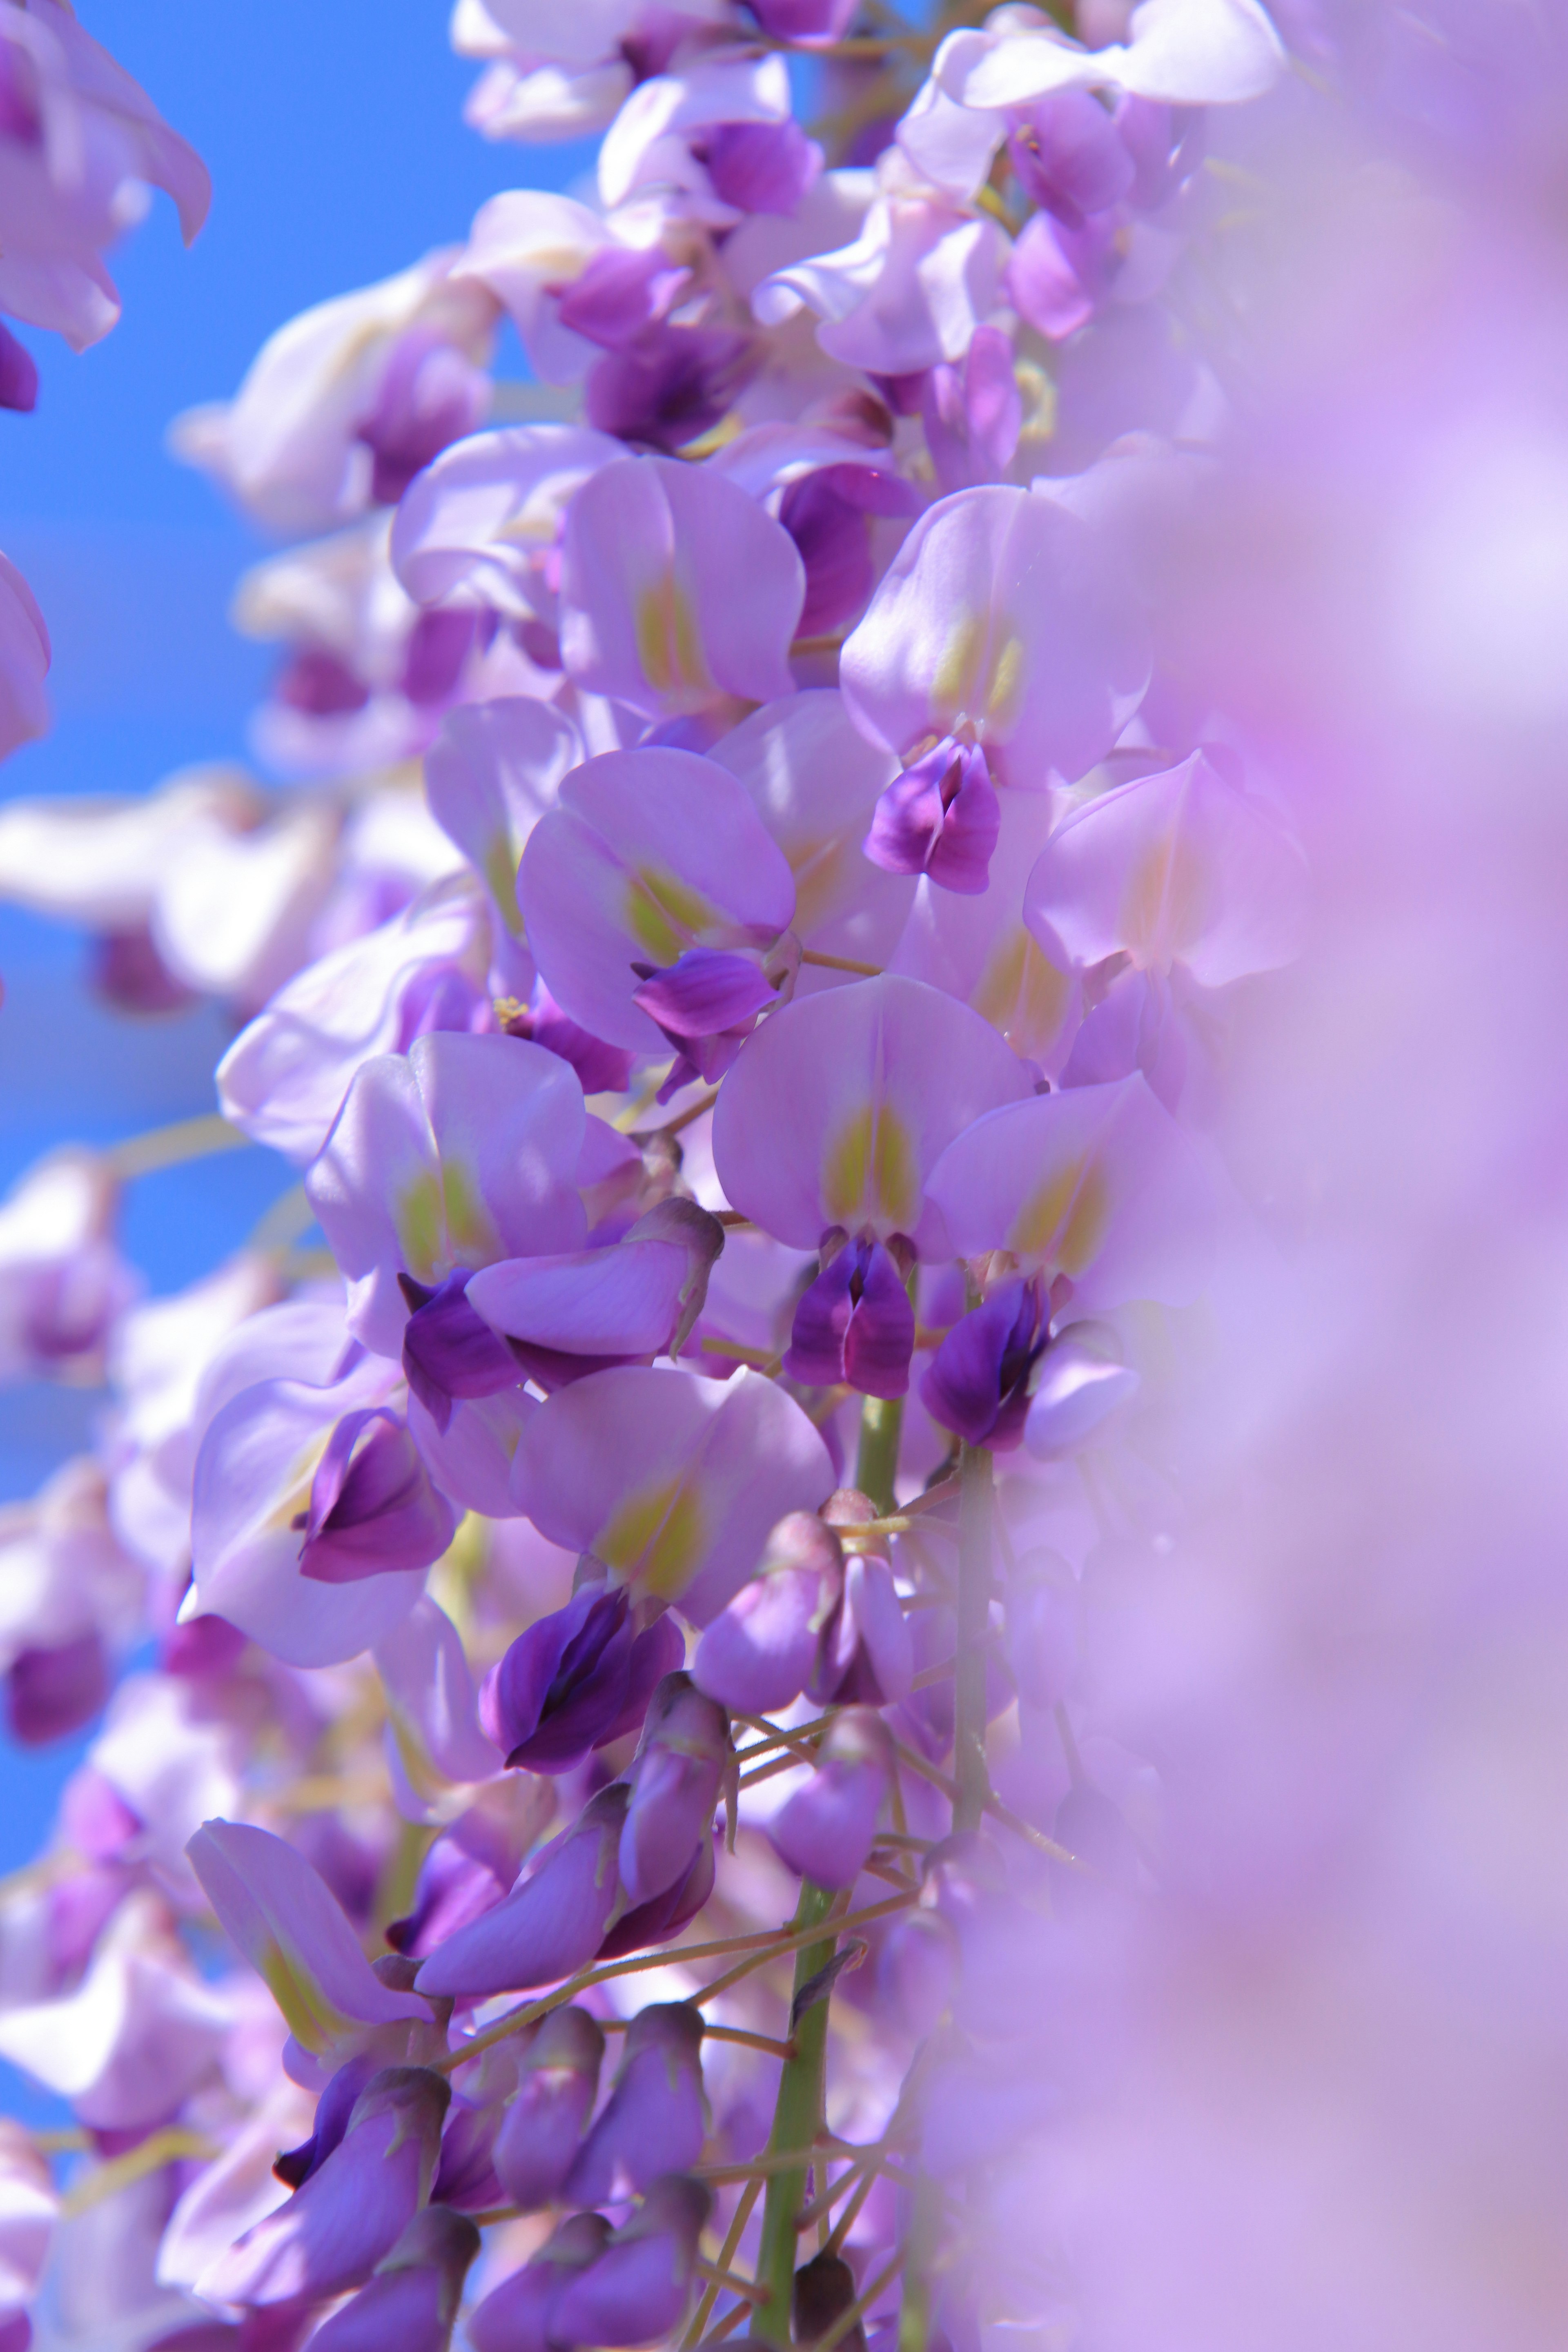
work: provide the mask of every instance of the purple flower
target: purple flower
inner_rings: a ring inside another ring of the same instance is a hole
[[[962,1317],[942,1340],[921,1381],[921,1397],[931,1417],[972,1444],[1005,1451],[1020,1444],[1029,1402],[1029,1375],[1048,1338],[1048,1319],[1039,1281],[1016,1278],[1000,1285],[982,1305]]]
[[[945,1151],[929,1181],[956,1253],[967,1257],[1003,1248],[1047,1286],[1066,1276],[1074,1303],[1088,1308],[1114,1306],[1142,1297],[1184,1305],[1198,1296],[1213,1252],[1215,1203],[1212,1181],[1193,1143],[1160,1104],[1140,1075],[1110,1084],[1081,1087],[1011,1105],[977,1121]]]
[[[1200,750],[1179,764],[1136,779],[1088,803],[1056,828],[1029,878],[1025,918],[1046,924],[1080,963],[1089,964],[1122,951],[1142,969],[1164,975],[1177,963],[1203,988],[1217,988],[1248,973],[1274,969],[1294,958],[1301,944],[1307,911],[1306,865],[1300,850],[1274,810],[1226,781]]]
[[[630,2022],[611,2097],[579,2152],[562,2191],[566,2201],[585,2206],[622,2202],[648,2188],[658,2174],[689,2169],[699,2158],[708,2129],[708,2104],[703,2089],[700,2056],[703,2025],[700,2014],[686,2002],[645,2007]]]
[[[398,1356],[409,1312],[397,1283],[401,1274],[433,1292],[458,1267],[476,1268],[524,1252],[578,1248],[585,1237],[585,1217],[573,1181],[584,1143],[584,1118],[581,1088],[566,1065],[537,1045],[503,1036],[436,1033],[416,1040],[407,1055],[381,1055],[362,1064],[323,1151],[306,1178],[307,1192],[350,1285],[350,1321],[360,1337],[384,1355]]]
[[[653,1689],[682,1654],[679,1632],[663,1612],[640,1627],[626,1590],[584,1581],[566,1607],[542,1619],[516,1640],[486,1680],[481,1698],[481,1719],[510,1766],[539,1772],[565,1772],[595,1748],[640,1727]]]
[[[605,2039],[596,2021],[584,2011],[570,2004],[552,2011],[539,2026],[524,2055],[516,2094],[509,2103],[493,2149],[495,2168],[505,2192],[525,2211],[560,2202],[597,2093]]]
[[[562,650],[567,671],[581,688],[624,701],[653,719],[773,698],[791,690],[786,654],[796,630],[805,584],[800,561],[786,532],[739,488],[704,467],[648,456],[595,476],[580,488],[568,512],[561,562]]]
[[[509,2276],[482,2301],[467,2324],[476,2352],[558,2352],[565,2341],[554,2326],[554,2314],[569,2284],[596,2260],[610,2241],[610,2226],[598,2212],[571,2214],[524,2267]]]
[[[377,1574],[426,1568],[449,1547],[458,1517],[447,1498],[435,1489],[404,1422],[385,1406],[344,1414],[335,1425],[312,1478],[304,1520],[299,1566],[300,1575],[326,1583],[345,1583]]]
[[[207,2300],[255,2307],[327,2298],[363,2283],[398,2241],[427,2195],[438,2152],[441,2128],[451,2094],[445,2077],[423,2068],[388,2068],[372,2076],[354,2102],[343,2137],[284,2205],[247,2232],[203,2273],[198,2291]]]
[[[811,1780],[793,1794],[767,1829],[770,1839],[786,1864],[818,1885],[838,1889],[853,1885],[872,1849],[878,1821],[890,1784],[892,1762],[890,1738],[879,1715],[868,1706],[857,1706],[836,1714],[824,1735]]]
[[[825,1265],[797,1304],[783,1368],[789,1377],[809,1386],[830,1387],[842,1381],[868,1395],[892,1399],[905,1394],[916,1330],[913,1310],[897,1261],[883,1244],[863,1239],[824,1250]]]
[[[805,1687],[816,1664],[822,1627],[835,1608],[841,1590],[844,1561],[837,1536],[816,1516],[794,1512],[774,1527],[756,1574],[705,1628],[695,1654],[691,1675],[699,1687],[737,1712],[757,1714],[789,1706]]]
[[[708,1835],[700,1840],[685,1872],[657,1895],[621,1913],[608,1931],[596,1957],[606,1961],[671,1939],[703,1909],[712,1892],[716,1877],[715,1836]]]
[[[430,2005],[412,1992],[391,1990],[374,1975],[343,1912],[310,1864],[286,1842],[255,1826],[216,1820],[202,1824],[186,1849],[192,1867],[223,1927],[269,1989],[299,2043],[317,2054],[355,2036],[358,2027],[431,2022]]]
[[[725,1084],[713,1117],[714,1162],[728,1199],[776,1238],[800,1249],[818,1249],[836,1229],[855,1240],[909,1243],[917,1255],[952,1254],[940,1214],[926,1195],[926,1175],[942,1150],[984,1109],[1020,1099],[1032,1089],[1029,1076],[990,1024],[940,989],[886,976],[799,999],[771,1017],[746,1046]]]
[[[1000,827],[1000,810],[984,752],[947,739],[910,767],[882,793],[864,847],[867,857],[888,872],[912,874],[927,872],[939,886],[971,896],[984,892]]]
[[[387,1926],[385,1938],[394,1950],[421,1960],[458,1929],[494,1907],[512,1888],[526,1851],[540,1829],[540,1811],[526,1782],[506,1781],[481,1790],[476,1801],[433,1843],[421,1866],[410,1915]]]
[[[384,2352],[393,2345],[401,2352],[447,2352],[468,2271],[480,2249],[479,2232],[471,2221],[438,2203],[416,2214],[378,2264],[374,2276],[310,2338],[321,2352]]]
[[[627,1775],[632,1794],[619,1847],[619,1874],[628,1905],[644,1906],[686,1878],[698,1846],[708,1843],[721,1790],[735,1770],[727,1710],[700,1690],[690,1675],[679,1671],[668,1674],[652,1696],[637,1754]]]
[[[929,371],[921,406],[926,439],[942,493],[948,496],[961,489],[1004,477],[1018,446],[1022,424],[1022,400],[1016,381],[1012,342],[999,328],[981,327],[973,337],[962,368],[944,363]]]
[[[676,2329],[686,2309],[700,2237],[712,2203],[710,2190],[688,2175],[666,2175],[650,2182],[641,2206],[623,2227],[613,2233],[595,2259],[566,2282],[550,2309],[546,2334],[551,2346],[638,2347],[654,2345]]]
[[[563,784],[558,805],[533,829],[522,860],[519,890],[531,950],[556,1002],[592,1034],[642,1055],[668,1052],[671,1035],[687,1056],[701,1037],[751,1025],[775,993],[762,968],[795,919],[796,889],[788,865],[743,787],[717,762],[675,748],[658,747],[604,755],[577,768]]]
[[[574,1825],[546,1848],[526,1877],[499,1904],[442,1942],[422,1966],[416,1982],[423,1993],[479,1999],[494,1992],[528,1990],[569,1977],[597,1954],[620,1898],[615,1861],[628,1799],[626,1786],[616,1783],[593,1798]]]
[[[923,741],[964,734],[984,751],[994,781],[1041,788],[1054,771],[1068,782],[1079,778],[1108,750],[1141,699],[1150,673],[1145,623],[1118,574],[1109,538],[1057,499],[1000,485],[963,489],[927,511],[903,543],[861,623],[844,648],[840,680],[853,713],[873,740],[900,753]]]
[[[757,1566],[770,1530],[788,1510],[816,1507],[832,1487],[832,1468],[826,1446],[799,1407],[773,1382],[744,1370],[723,1383],[679,1369],[624,1368],[598,1372],[557,1391],[528,1423],[514,1467],[514,1490],[542,1533],[568,1550],[591,1553],[635,1599],[677,1601],[688,1620],[700,1626],[724,1606]]]

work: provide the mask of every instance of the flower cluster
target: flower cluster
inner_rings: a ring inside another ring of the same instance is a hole
[[[231,399],[179,419],[175,446],[287,547],[242,583],[237,623],[282,649],[254,743],[283,785],[189,771],[146,799],[0,813],[0,891],[89,929],[102,992],[141,1013],[207,995],[234,1016],[213,1119],[37,1166],[0,1208],[0,1373],[105,1381],[103,1442],[0,1522],[5,1703],[14,1737],[40,1743],[102,1719],[40,1862],[0,1891],[0,2052],[69,2104],[81,2165],[62,2193],[27,2135],[0,2142],[0,2342],[143,2352],[552,2352],[753,2339],[850,2350],[1150,2342],[1103,2316],[1089,2191],[1056,2196],[1052,2135],[1151,1904],[1185,1883],[1168,1832],[1157,1577],[1211,1468],[1182,1410],[1212,1342],[1216,1273],[1259,1275],[1271,1202],[1237,1147],[1230,1061],[1309,925],[1309,863],[1227,658],[1198,657],[1184,572],[1246,390],[1226,288],[1236,126],[1282,104],[1287,45],[1258,0],[1098,0],[921,27],[856,0],[458,0],[453,39],[484,62],[468,120],[495,142],[603,135],[592,189],[496,194],[466,241],[283,326]],[[158,180],[198,219],[201,168],[52,0],[0,0],[0,305],[83,341],[110,321],[99,252],[132,181]],[[115,1244],[118,1195],[144,1166],[248,1139],[300,1176],[246,1250],[177,1297],[146,1299]],[[9,569],[0,649],[7,744],[40,723],[37,615]],[[494,380],[506,320],[537,381]]]

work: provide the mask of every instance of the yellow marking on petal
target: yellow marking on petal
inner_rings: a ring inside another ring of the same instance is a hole
[[[442,1157],[441,1164],[441,1190],[447,1231],[454,1258],[458,1263],[482,1265],[500,1255],[500,1239],[468,1169],[460,1161]]]
[[[625,1499],[600,1532],[591,1548],[619,1583],[637,1581],[642,1591],[666,1600],[677,1597],[689,1580],[707,1540],[700,1502],[693,1488],[678,1476]]]
[[[1006,639],[993,664],[984,706],[986,723],[996,731],[1005,731],[1016,723],[1024,684],[1025,653],[1021,640],[1015,634]]]
[[[434,1174],[424,1171],[395,1196],[392,1215],[405,1266],[415,1278],[428,1285],[438,1280],[437,1269],[443,1241],[442,1187]]]
[[[637,592],[635,606],[635,637],[639,662],[650,687],[660,695],[706,693],[712,688],[691,600],[671,571],[666,571],[657,583]]]
[[[1026,1202],[1010,1231],[1007,1246],[1020,1257],[1041,1261],[1072,1276],[1081,1274],[1098,1251],[1109,1223],[1111,1202],[1104,1172],[1090,1157],[1056,1171]]]
[[[338,2014],[312,1981],[275,1939],[269,1937],[258,1969],[294,2037],[306,2048],[316,2053],[327,2047],[332,2038]],[[318,1995],[319,2007],[309,1999],[311,1991]]]
[[[1015,926],[993,949],[971,1002],[1020,1055],[1037,1059],[1058,1040],[1072,998],[1072,980],[1051,964],[1031,935],[1020,926]]]
[[[1209,887],[1200,858],[1175,824],[1146,848],[1134,863],[1124,891],[1120,919],[1121,934],[1135,960],[1146,968],[1165,968],[1201,933],[1208,915]]]
[[[721,913],[700,893],[668,868],[646,865],[628,876],[624,918],[634,936],[659,963],[670,963],[708,932],[722,928]]]
[[[509,930],[515,936],[521,936],[523,929],[516,896],[517,861],[509,837],[504,833],[494,836],[485,849],[482,869],[484,877],[496,900]]]
[[[885,1233],[911,1232],[919,1221],[920,1197],[912,1144],[901,1119],[884,1103],[868,1104],[849,1116],[829,1146],[824,1162],[823,1196],[831,1221],[853,1231],[875,1224]]]
[[[952,718],[973,708],[978,698],[975,690],[979,667],[984,648],[988,616],[982,612],[967,614],[952,625],[931,683],[932,709]]]

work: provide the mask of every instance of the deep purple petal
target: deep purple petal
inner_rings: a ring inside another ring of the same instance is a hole
[[[684,951],[674,964],[655,971],[634,991],[634,1001],[668,1034],[679,1040],[706,1037],[750,1024],[763,1009],[776,1001],[777,992],[753,961],[737,953],[699,947]]]
[[[519,1384],[521,1369],[504,1342],[470,1305],[465,1294],[471,1270],[458,1267],[412,1311],[403,1335],[403,1363],[411,1389],[443,1430],[449,1424],[453,1399],[485,1397]],[[403,1285],[406,1297],[420,1288],[405,1276]]]
[[[858,1262],[858,1252],[852,1246],[842,1247],[802,1296],[795,1314],[790,1346],[783,1360],[783,1369],[788,1377],[808,1386],[829,1387],[844,1380],[844,1345],[853,1309],[851,1286]]]
[[[646,2007],[630,2023],[612,2096],[580,2150],[564,2186],[566,2201],[587,2207],[616,2202],[645,2189],[663,2172],[686,2170],[700,2158],[708,2122],[700,2062],[703,2020],[687,2002]]]
[[[906,1394],[916,1328],[912,1307],[891,1255],[878,1243],[864,1251],[859,1296],[852,1309],[843,1342],[844,1377],[861,1393],[888,1399]]]

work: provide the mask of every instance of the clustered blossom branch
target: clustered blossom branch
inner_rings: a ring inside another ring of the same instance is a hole
[[[440,2352],[460,2323],[477,2352],[721,2342],[969,2347],[984,2326],[1054,2327],[1069,2265],[1047,2212],[1036,2248],[997,2250],[986,2184],[1049,2126],[1050,2087],[1004,1955],[1103,1927],[1159,1874],[1154,1766],[1102,1729],[1086,1663],[1085,1559],[1175,1500],[1160,1415],[1230,1199],[1213,1140],[1234,989],[1296,952],[1305,861],[1227,713],[1194,701],[1171,664],[1160,533],[1226,426],[1199,289],[1224,257],[1223,184],[1203,160],[1220,111],[1266,96],[1287,57],[1257,0],[1177,0],[912,29],[856,0],[458,2],[456,44],[486,62],[468,115],[492,140],[604,134],[592,191],[494,196],[467,241],[282,327],[232,400],[182,417],[175,445],[288,548],[243,583],[239,625],[283,648],[255,742],[287,790],[202,772],[119,806],[13,803],[0,818],[0,889],[89,927],[107,996],[141,1013],[209,995],[235,1015],[216,1119],[41,1163],[0,1209],[0,1370],[109,1381],[104,1440],[0,1525],[7,1709],[18,1738],[53,1740],[108,1710],[42,1860],[2,1891],[0,2051],[71,2104],[79,2161],[61,2196],[40,2138],[10,2135],[0,2216],[0,2346],[55,2340]],[[201,167],[54,0],[0,0],[0,306],[81,342],[112,321],[100,250],[148,179],[200,222]],[[242,1253],[176,1298],[143,1299],[112,1238],[123,1184],[240,1138],[281,1152],[301,1179]],[[42,725],[43,625],[8,567],[0,644],[6,748]],[[491,376],[508,319],[547,398]],[[29,362],[4,342],[0,399],[30,404]],[[798,58],[820,136],[796,120]]]

